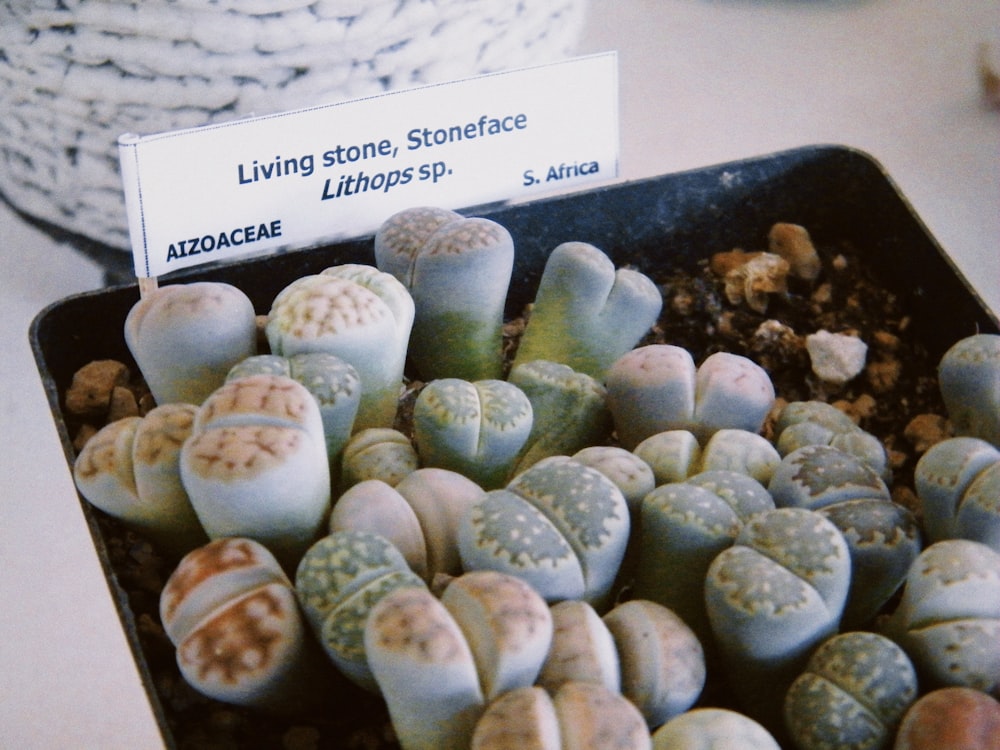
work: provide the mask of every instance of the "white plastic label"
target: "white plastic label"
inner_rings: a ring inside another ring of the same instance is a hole
[[[617,178],[619,153],[617,59],[613,51],[539,66],[398,91],[362,99],[191,129],[145,136],[123,135],[118,143],[136,275],[141,278],[158,276],[189,266],[285,248],[308,247],[372,232],[394,212],[420,204],[456,208],[530,197]]]

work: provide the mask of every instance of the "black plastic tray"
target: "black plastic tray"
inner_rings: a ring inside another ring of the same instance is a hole
[[[849,240],[866,249],[872,270],[912,316],[910,330],[935,358],[959,338],[977,332],[998,332],[998,323],[933,238],[877,162],[862,152],[839,146],[814,146],[518,205],[463,211],[497,220],[512,233],[517,251],[507,311],[515,316],[531,300],[548,253],[562,241],[587,241],[604,250],[619,265],[630,264],[648,273],[665,267],[692,270],[709,255],[754,241],[765,247],[768,229],[777,220],[805,225],[818,245],[826,240]],[[30,327],[30,341],[70,467],[76,458],[60,398],[76,370],[94,359],[115,358],[134,366],[121,335],[126,314],[140,296],[134,284],[69,297],[42,310]],[[342,262],[373,263],[371,236],[329,246],[179,272],[160,281],[222,280],[240,287],[254,302],[259,313],[266,313],[275,295],[292,280]],[[94,508],[81,501],[129,642],[168,747],[175,743],[154,686],[125,592],[115,576]]]

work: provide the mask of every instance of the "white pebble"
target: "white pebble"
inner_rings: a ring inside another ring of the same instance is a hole
[[[806,346],[810,357],[812,370],[822,381],[834,384],[844,384],[858,375],[866,364],[867,345],[858,337],[846,334],[837,334],[824,330],[806,336]]]

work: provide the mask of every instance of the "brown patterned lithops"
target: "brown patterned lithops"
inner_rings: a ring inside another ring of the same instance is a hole
[[[436,750],[467,747],[485,702],[472,652],[458,624],[442,603],[424,588],[398,588],[379,600],[373,607],[365,625],[364,646],[369,666],[385,700],[399,743],[404,750]]]
[[[284,376],[259,375],[231,381],[208,397],[196,416],[194,432],[181,451],[181,476],[201,523],[211,538],[245,535],[267,545],[291,570],[321,530],[330,504],[329,468],[320,412],[316,401],[300,383]]]
[[[413,302],[407,291],[395,278],[372,267],[350,264],[327,269],[322,273],[301,277],[284,288],[273,301],[266,325],[266,334],[273,353],[287,357],[306,352],[324,352],[338,356],[356,369],[362,383],[362,394],[355,425],[356,430],[372,427],[392,427],[396,412],[408,339],[413,320]]]
[[[130,310],[124,325],[125,340],[157,403],[161,405],[176,402],[198,404],[224,382],[228,369],[257,351],[257,334],[254,308],[248,297],[236,287],[220,282],[195,282],[160,287],[144,295]]]
[[[289,582],[275,558],[263,547],[250,539],[232,538],[215,540],[185,556],[166,583],[160,597],[160,615],[167,636],[176,647],[177,664],[186,681],[203,694],[225,702],[285,712],[295,710],[306,703],[313,704],[320,695],[317,680],[324,680]]]
[[[166,553],[179,556],[204,543],[207,538],[181,482],[179,464],[181,446],[190,435],[197,407],[187,404],[168,404],[153,409],[144,417],[130,417],[108,424],[88,441],[77,457],[74,466],[74,479],[80,492],[90,503],[148,535]]]
[[[573,681],[587,681],[598,682],[614,692],[620,692],[621,682],[619,656],[611,631],[591,605],[583,601],[570,599],[555,603],[550,608],[553,624],[553,634],[551,646],[536,683],[553,695],[563,683]]]

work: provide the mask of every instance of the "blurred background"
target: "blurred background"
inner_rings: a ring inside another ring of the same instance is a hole
[[[140,21],[126,3],[75,4],[0,2],[0,184],[0,276],[3,294],[0,421],[8,442],[0,456],[0,748],[148,748],[161,744],[83,518],[27,341],[29,323],[45,306],[70,294],[99,288],[130,264],[119,224],[115,164],[101,157],[103,131],[151,132],[255,112],[278,111],[381,90],[558,58],[566,54],[618,50],[620,70],[621,180],[638,179],[823,142],[864,150],[880,163],[974,289],[994,312],[1000,309],[1000,109],[985,96],[980,66],[1000,66],[1000,1],[944,3],[934,0],[670,0],[483,2],[489,19],[451,18],[454,43],[438,45],[378,14],[378,1],[350,35],[319,23],[350,3],[285,0],[289,26],[265,28],[235,0],[220,5],[239,18],[226,28],[193,23],[203,4],[149,2]],[[207,83],[190,83],[206,70],[225,81],[223,97]],[[436,28],[434,19],[418,14],[412,22],[419,31]],[[391,32],[412,43],[393,45],[378,35]],[[152,117],[168,116],[176,123],[154,127]],[[368,49],[392,53],[372,64]],[[245,98],[232,93],[251,77]],[[316,18],[305,22],[296,12],[304,7]],[[194,53],[221,44],[202,60]],[[266,51],[267,69],[254,58]]]

